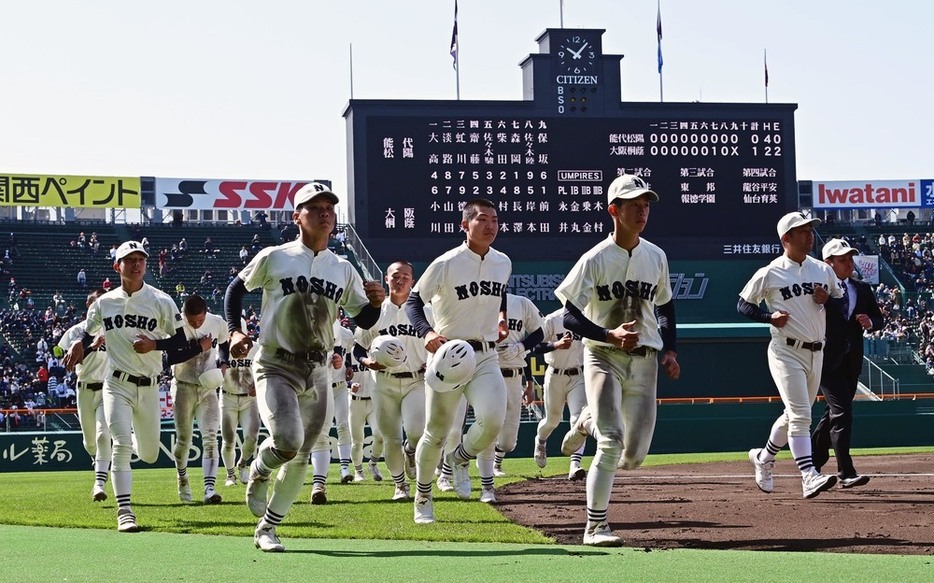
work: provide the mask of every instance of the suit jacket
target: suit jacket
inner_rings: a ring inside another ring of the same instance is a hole
[[[849,281],[856,290],[856,298],[854,310],[849,318],[845,318],[842,309],[842,299],[829,301],[826,307],[826,340],[822,373],[822,379],[829,374],[848,374],[852,378],[858,377],[861,371],[863,355],[863,328],[856,319],[856,314],[867,314],[873,323],[870,331],[881,329],[884,322],[877,301],[869,284],[851,278]]]

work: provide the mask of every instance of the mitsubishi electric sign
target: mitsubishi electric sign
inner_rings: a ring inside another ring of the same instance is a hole
[[[895,208],[934,206],[934,192],[924,196],[923,188],[931,189],[931,180],[906,179],[904,180],[886,180],[813,182],[813,207],[818,209]],[[922,197],[931,204],[922,204]]]

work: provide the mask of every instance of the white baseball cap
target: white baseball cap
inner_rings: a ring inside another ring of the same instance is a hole
[[[649,189],[649,186],[642,177],[629,174],[623,174],[616,178],[610,185],[607,192],[607,201],[610,205],[617,199],[629,200],[638,198],[643,195],[648,194],[651,201],[658,201],[659,197],[657,193]]]
[[[823,222],[818,218],[809,218],[803,213],[799,211],[795,211],[784,215],[779,221],[777,227],[779,238],[781,238],[789,231],[794,228],[810,224],[810,225],[815,226]]]
[[[148,258],[149,255],[140,242],[134,241],[126,241],[117,248],[115,256],[115,260],[118,262],[123,258],[132,253],[137,252],[141,253]]]
[[[436,392],[443,393],[455,390],[471,379],[476,369],[476,355],[474,349],[464,340],[449,340],[431,357],[426,370],[426,384]]]
[[[336,205],[339,203],[339,199],[329,188],[322,184],[313,182],[306,185],[295,193],[293,205],[296,210],[303,204],[308,202],[319,196],[327,198],[332,204]]]
[[[223,383],[224,378],[221,370],[217,368],[213,368],[202,373],[199,377],[199,383],[206,389],[215,389],[221,386]]]
[[[828,241],[822,248],[822,258],[825,260],[833,256],[841,256],[849,254],[859,255],[859,251],[851,246],[847,241],[839,238],[835,238]]]
[[[402,365],[406,360],[407,356],[404,344],[396,337],[389,335],[380,335],[375,338],[371,344],[369,352],[370,357],[379,364],[388,368],[392,368]]]

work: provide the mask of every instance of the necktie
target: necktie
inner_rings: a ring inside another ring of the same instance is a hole
[[[849,302],[848,287],[845,282],[840,282],[840,286],[842,290],[843,295],[842,296],[843,301],[842,304],[842,311],[844,319],[849,319]]]

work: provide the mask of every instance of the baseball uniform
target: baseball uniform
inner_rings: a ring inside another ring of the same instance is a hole
[[[238,478],[245,484],[248,480],[248,463],[255,452],[260,424],[259,412],[256,404],[255,387],[251,369],[252,361],[260,347],[254,344],[246,358],[232,358],[222,353],[221,360],[226,366],[224,372],[224,382],[221,388],[220,406],[222,446],[221,454],[227,473],[227,486],[235,485]],[[235,450],[238,424],[242,428],[243,438],[239,459],[235,459]]]

